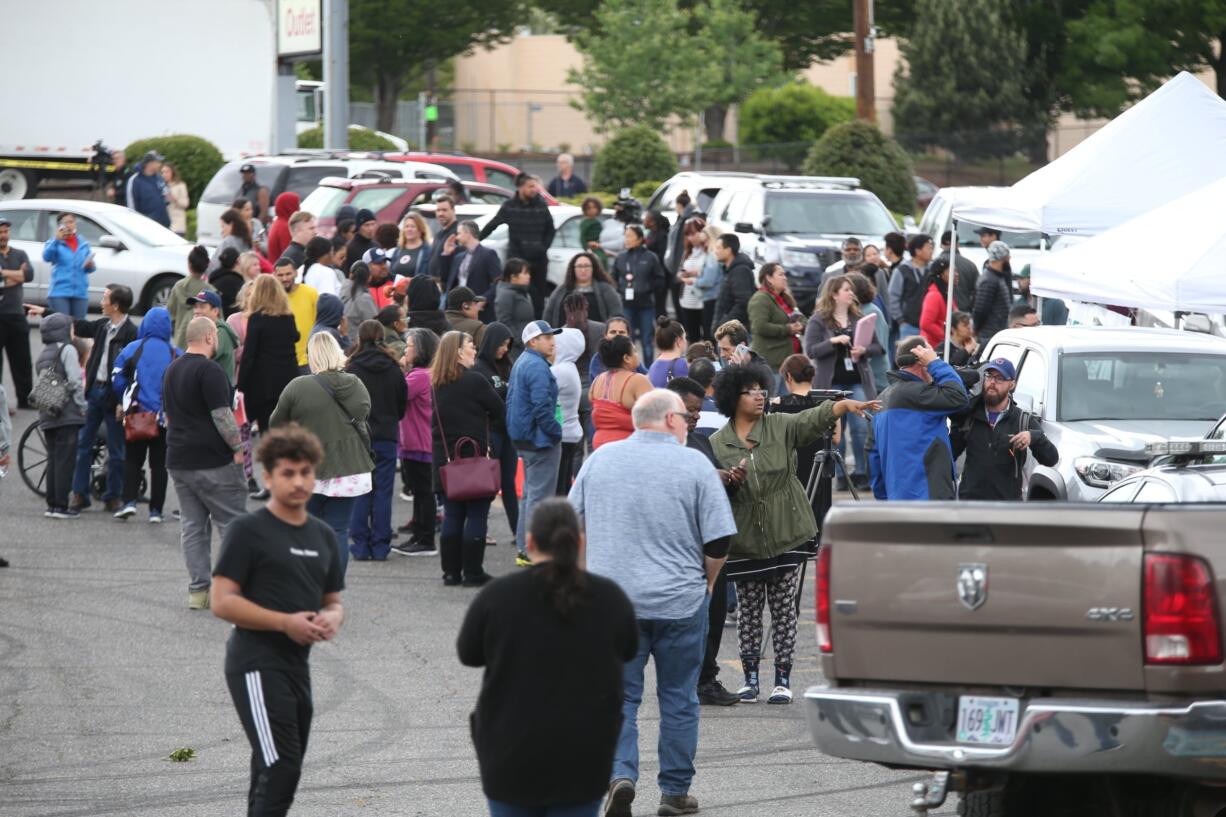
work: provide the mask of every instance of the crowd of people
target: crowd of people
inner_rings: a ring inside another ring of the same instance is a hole
[[[147,495],[149,523],[163,522],[168,482],[175,483],[191,610],[209,609],[238,625],[226,658],[229,685],[253,747],[252,813],[284,813],[294,796],[309,722],[308,645],[334,636],[343,618],[340,596],[349,562],[436,555],[444,587],[486,586],[489,518],[500,496],[522,573],[496,582],[473,601],[457,642],[462,662],[487,668],[473,731],[492,814],[629,815],[638,777],[637,716],[648,658],[654,660],[661,714],[659,815],[694,813],[693,780],[700,705],[790,704],[801,566],[816,553],[823,503],[813,488],[818,451],[851,443],[851,464],[832,478],[882,499],[1019,499],[1026,456],[1051,465],[1059,457],[1037,421],[1010,401],[1016,375],[1009,360],[981,361],[982,389],[966,368],[998,329],[1039,323],[1026,289],[1014,304],[1008,247],[994,235],[982,271],[934,254],[932,237],[887,235],[882,249],[848,239],[839,268],[827,272],[811,314],[802,313],[779,263],[755,267],[732,234],[720,234],[683,194],[672,226],[659,214],[619,214],[620,244],[585,223],[587,249],[571,259],[563,284],[548,294],[542,277],[553,226],[535,178],[525,175],[492,224],[507,224],[511,257],[504,263],[481,240],[493,227],[458,221],[451,197],[438,198],[436,235],[416,212],[392,226],[365,210],[338,213],[338,238],[323,239],[293,193],[277,196],[266,231],[258,186],[222,215],[222,246],[194,248],[167,303],[132,321],[133,292],[108,284],[99,319],[86,320],[82,277],[89,274],[89,252],[67,216],[43,253],[55,266],[51,304],[39,310],[43,345],[29,390],[18,383],[17,407],[36,407],[47,448],[46,516],[73,520],[99,500],[117,521],[134,521]],[[1,316],[29,278],[0,218]],[[730,691],[718,680],[721,635],[733,610],[743,679]],[[570,692],[538,702],[526,673],[574,665],[581,658]],[[560,742],[586,749],[567,753],[565,784],[541,785],[539,751]],[[632,513],[624,490],[645,474],[668,474],[657,490],[635,492]],[[941,356],[951,282],[954,296],[950,359]],[[761,676],[768,606],[774,676]],[[0,468],[7,464],[8,407],[1,407]],[[395,474],[400,473],[408,519],[397,525]],[[274,571],[285,560],[307,566],[279,584]],[[292,556],[265,557],[267,542],[284,540]],[[105,438],[105,467],[94,474],[95,440]],[[960,489],[954,462],[966,455]]]

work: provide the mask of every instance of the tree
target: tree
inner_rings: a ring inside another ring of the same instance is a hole
[[[398,146],[378,133],[357,125],[350,125],[348,131],[348,144],[350,149],[366,151],[396,151]],[[324,140],[323,125],[303,131],[297,135],[297,144],[299,148],[310,149],[324,148]]]
[[[728,108],[745,100],[752,93],[761,87],[777,85],[785,80],[783,51],[778,43],[759,34],[757,17],[754,12],[743,7],[739,0],[708,0],[695,8],[691,15],[693,22],[700,27],[697,33],[700,54],[708,55],[717,73],[714,84],[709,87],[710,97],[703,114],[707,140],[715,142],[724,140],[724,125]]]
[[[797,81],[777,88],[764,88],[755,92],[741,105],[739,113],[739,134],[741,144],[759,146],[755,151],[763,156],[778,158],[790,169],[798,168],[813,143],[824,134],[830,126],[855,119],[855,102],[851,98],[831,96],[821,89],[804,82]]]
[[[694,53],[686,46],[693,42],[688,30],[689,17],[678,8],[676,0],[607,0],[594,13],[595,24],[591,30],[575,33],[573,40],[585,59],[582,69],[569,71],[568,82],[581,88],[582,105],[598,132],[606,132],[622,127],[641,125],[660,132],[672,116],[694,115],[702,108],[715,74],[709,60],[694,59]]]
[[[1069,107],[1083,115],[1109,116],[1151,91],[1179,70],[1198,71],[1209,68],[1215,74],[1215,91],[1226,98],[1226,0],[1092,0],[1084,15],[1069,23],[1067,57],[1060,75],[1061,83],[1070,90]]]
[[[1019,150],[1018,125],[1033,124],[1034,115],[1024,93],[1026,40],[1010,14],[997,0],[916,0],[916,20],[910,38],[900,45],[903,58],[895,77],[894,122],[896,137],[910,148],[943,147],[963,158],[1008,155]]]
[[[409,80],[448,58],[509,39],[515,25],[527,17],[527,6],[519,0],[466,0],[462,2],[427,3],[420,0],[350,0],[350,70],[352,83],[369,87],[377,108],[377,130],[391,131],[394,126],[396,104]]]
[[[804,164],[804,173],[808,175],[849,176],[859,178],[862,187],[875,193],[890,210],[900,213],[910,213],[915,209],[916,192],[910,159],[897,142],[884,136],[875,125],[856,120],[831,127],[813,147]]]
[[[596,153],[592,185],[595,190],[615,191],[624,188],[632,188],[640,181],[655,179],[668,179],[677,172],[677,166],[675,157],[657,131],[645,126],[624,129],[615,135]]]

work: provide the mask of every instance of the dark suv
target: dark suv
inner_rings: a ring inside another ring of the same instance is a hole
[[[712,203],[709,220],[725,232],[733,232],[740,238],[742,250],[758,263],[775,262],[782,264],[788,275],[789,285],[802,310],[810,311],[816,299],[825,269],[840,259],[843,239],[853,236],[864,242],[880,243],[885,234],[898,229],[893,216],[873,193],[858,188],[858,180],[847,178],[765,176],[724,188]]]

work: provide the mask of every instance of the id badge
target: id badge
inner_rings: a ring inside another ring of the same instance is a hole
[[[625,289],[624,299],[627,301],[634,301],[634,291],[633,287],[629,287]]]
[[[850,372],[854,370],[854,363],[850,357],[844,357],[844,364],[845,370]]]

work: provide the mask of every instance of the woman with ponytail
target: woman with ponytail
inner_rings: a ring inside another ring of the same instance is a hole
[[[636,655],[638,629],[631,602],[614,582],[584,571],[584,539],[576,513],[567,500],[556,497],[539,503],[534,509],[525,540],[532,568],[494,580],[474,598],[457,639],[457,652],[463,665],[486,668],[471,728],[491,817],[595,817],[606,792],[622,720],[623,664]]]

